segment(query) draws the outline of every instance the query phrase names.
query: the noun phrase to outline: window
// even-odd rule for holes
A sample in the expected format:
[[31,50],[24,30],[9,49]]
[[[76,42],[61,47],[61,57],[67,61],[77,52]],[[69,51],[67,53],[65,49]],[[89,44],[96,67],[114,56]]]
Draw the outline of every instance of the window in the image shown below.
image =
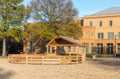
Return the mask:
[[64,46],[58,46],[56,51],[58,55],[59,54],[60,54],[64,55],[65,53],[65,51]]
[[84,48],[85,47],[82,47],[82,51],[83,55],[85,51]]
[[84,22],[83,20],[80,20],[80,25],[83,26]]
[[113,44],[112,43],[108,43],[107,46],[107,54],[113,54]]
[[112,26],[112,21],[109,21],[109,26]]
[[77,53],[77,48],[78,47],[74,46],[74,53]]
[[50,50],[50,46],[48,46],[48,50],[49,54],[51,51]]
[[66,47],[68,48],[68,52],[71,52],[71,46]]
[[95,44],[91,43],[91,53],[94,53],[94,45]]
[[84,32],[83,35],[85,37],[88,35],[87,32]]
[[92,26],[93,26],[93,22],[91,20],[89,25]]
[[85,48],[87,54],[89,51],[89,44],[88,43],[84,43],[84,45],[86,49]]
[[120,38],[120,32],[118,32],[118,38]]
[[98,39],[103,39],[104,37],[104,33],[98,33]]
[[99,24],[100,27],[102,27],[102,21],[100,21]]
[[108,39],[113,39],[114,37],[114,32],[108,32]]

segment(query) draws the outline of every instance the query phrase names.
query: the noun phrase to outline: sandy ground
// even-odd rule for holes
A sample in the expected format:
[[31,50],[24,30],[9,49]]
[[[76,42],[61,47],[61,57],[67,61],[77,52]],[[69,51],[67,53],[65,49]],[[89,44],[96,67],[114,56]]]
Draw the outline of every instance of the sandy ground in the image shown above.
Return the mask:
[[85,62],[81,64],[75,65],[34,65],[18,64],[14,64],[8,63],[7,59],[0,59],[0,79],[120,79],[120,59],[116,60],[113,59],[109,60],[110,59],[102,60],[95,60],[97,61],[90,60]]

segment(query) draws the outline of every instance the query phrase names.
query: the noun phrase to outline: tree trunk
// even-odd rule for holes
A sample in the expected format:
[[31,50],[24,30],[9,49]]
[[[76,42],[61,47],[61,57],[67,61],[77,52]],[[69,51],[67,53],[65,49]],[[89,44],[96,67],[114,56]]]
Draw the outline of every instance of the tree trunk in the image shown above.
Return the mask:
[[7,55],[6,48],[6,38],[4,38],[3,41],[3,45],[2,52],[2,56],[6,56]]
[[30,42],[29,41],[25,41],[24,44],[23,49],[23,51],[26,55],[29,51],[29,44]]

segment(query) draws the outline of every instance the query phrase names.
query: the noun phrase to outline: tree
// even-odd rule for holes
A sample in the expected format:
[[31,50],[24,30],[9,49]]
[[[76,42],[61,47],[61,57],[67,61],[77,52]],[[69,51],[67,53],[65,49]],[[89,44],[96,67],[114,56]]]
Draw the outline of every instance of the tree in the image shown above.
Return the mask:
[[[29,25],[28,21],[30,18],[31,13],[31,9],[29,5],[28,5],[26,6],[25,7],[24,15],[23,19],[24,17],[23,22],[23,30],[22,34],[23,46],[23,52],[26,53],[30,50],[28,49],[29,47],[28,48],[29,44],[29,38],[30,34],[28,34],[32,31],[29,29],[28,28],[30,24]],[[31,26],[30,27],[31,29]],[[26,52],[26,50],[27,50],[27,51]]]
[[[76,9],[73,7],[72,2],[71,0],[32,0],[30,5],[30,9],[28,9],[30,13],[30,17],[33,17],[34,20],[38,22],[34,23],[26,23],[26,25],[24,27],[24,31],[23,36],[25,37],[24,48],[25,50],[24,51],[25,53],[29,52],[30,47],[28,46],[30,46],[30,42],[32,42],[35,47],[36,47],[40,48],[41,46],[44,41],[47,40],[51,40],[54,36],[59,35],[63,35],[71,37],[78,38],[82,35],[81,26],[80,28],[79,24],[76,24],[73,19],[75,16],[76,18],[77,13],[78,13]],[[40,45],[38,44],[41,44],[41,45]],[[40,46],[38,47],[38,46],[39,45]],[[28,51],[25,51],[26,50]]]
[[39,22],[33,23],[35,22],[31,23],[28,23],[24,26],[24,28],[25,26],[24,31],[22,35],[24,39],[24,53],[33,52],[33,51],[34,50],[30,51],[30,46],[32,42],[32,46],[35,47],[36,50],[35,51],[37,54],[40,50],[41,44],[44,39],[45,41],[44,37],[48,39],[51,39],[52,34],[54,37],[53,33],[51,33],[48,29],[44,24],[44,23]]
[[20,37],[21,39],[20,33],[22,33],[22,29],[24,28],[21,27],[23,18],[24,6],[23,4],[22,6],[22,1],[24,0],[0,0],[0,36],[2,40],[3,38],[3,43],[2,56],[3,56],[7,55],[6,48],[6,40],[9,36],[10,37],[17,41],[20,41]]
[[80,24],[76,24],[73,19],[77,16],[78,12],[77,9],[75,9],[73,5],[71,0],[32,0],[31,3],[32,15],[35,20],[39,22],[44,22],[44,24],[49,30],[52,33],[56,36],[57,35],[63,35],[68,36],[72,37],[71,36],[75,38],[79,38],[82,34],[82,31],[80,26],[78,25]]

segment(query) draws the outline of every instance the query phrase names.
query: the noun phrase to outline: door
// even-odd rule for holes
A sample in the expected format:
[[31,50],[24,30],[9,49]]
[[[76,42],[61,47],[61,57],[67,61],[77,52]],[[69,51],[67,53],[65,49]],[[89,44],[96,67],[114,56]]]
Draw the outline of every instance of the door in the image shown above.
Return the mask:
[[102,43],[98,43],[97,46],[97,52],[98,54],[102,54],[103,52],[103,44]]
[[108,43],[107,46],[107,54],[113,54],[113,44],[112,43]]
[[65,51],[64,46],[57,46],[57,50],[56,51],[58,55],[64,55],[65,53]]

